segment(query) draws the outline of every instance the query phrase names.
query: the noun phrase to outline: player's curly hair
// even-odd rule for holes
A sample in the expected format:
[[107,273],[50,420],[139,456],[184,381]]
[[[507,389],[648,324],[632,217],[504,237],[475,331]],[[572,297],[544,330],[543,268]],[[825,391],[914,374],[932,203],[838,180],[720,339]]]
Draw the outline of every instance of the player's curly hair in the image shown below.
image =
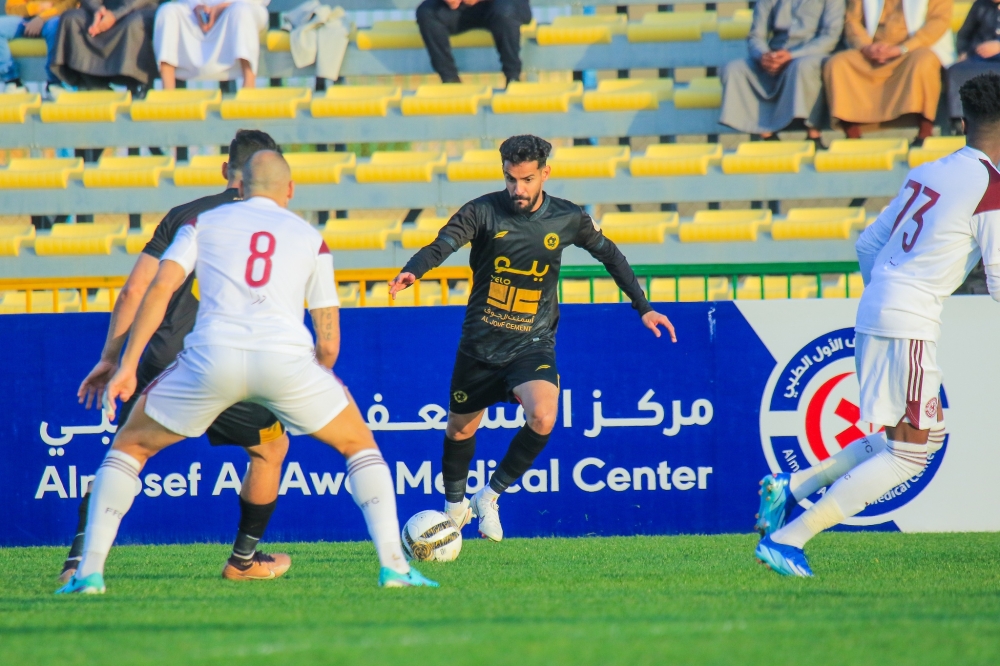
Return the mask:
[[236,134],[230,145],[228,162],[232,170],[241,171],[249,158],[255,153],[262,150],[281,152],[273,138],[268,134],[259,130],[250,130],[240,129]]
[[539,168],[544,167],[552,149],[552,145],[543,139],[533,135],[517,135],[509,138],[502,143],[499,150],[503,162],[509,162],[514,166],[522,163],[536,161]]
[[974,77],[961,86],[959,91],[966,119],[975,123],[984,123],[989,124],[1000,122],[1000,76],[991,72]]

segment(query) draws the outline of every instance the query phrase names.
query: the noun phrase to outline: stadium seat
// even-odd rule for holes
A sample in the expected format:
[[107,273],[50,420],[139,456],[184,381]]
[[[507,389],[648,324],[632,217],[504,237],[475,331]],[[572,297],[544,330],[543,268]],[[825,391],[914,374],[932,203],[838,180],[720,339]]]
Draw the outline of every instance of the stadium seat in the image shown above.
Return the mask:
[[364,250],[385,249],[389,241],[399,240],[402,229],[402,220],[397,218],[391,219],[339,219],[331,218],[320,231],[330,250]]
[[131,93],[127,91],[121,92],[110,90],[106,91],[61,92],[53,102],[45,102],[41,104],[40,113],[41,120],[48,123],[63,122],[114,122],[119,111],[128,107],[131,103]]
[[308,153],[285,153],[284,156],[291,169],[293,182],[300,184],[315,184],[340,183],[342,174],[356,166],[356,155],[352,152],[312,152]]
[[643,156],[633,157],[629,163],[630,174],[637,177],[660,176],[706,175],[710,166],[720,163],[723,156],[722,146],[717,143],[707,143],[703,144],[658,144],[650,145]]
[[380,281],[369,283],[369,290],[366,296],[364,306],[369,307],[410,306],[426,306],[439,305],[441,301],[441,287],[439,282],[435,280],[420,280],[418,290],[416,285],[397,293],[394,300],[390,300],[387,281]]
[[337,285],[338,294],[340,301],[340,307],[356,307],[359,305],[360,293],[358,283],[341,283]]
[[953,7],[951,21],[951,30],[956,34],[961,28],[970,10],[973,3],[971,2],[954,2]]
[[173,173],[173,181],[176,186],[197,186],[201,187],[214,186],[223,186],[228,183],[221,173],[221,165],[228,161],[228,155],[224,154],[216,155],[198,155],[191,157],[187,165],[176,166]]
[[737,9],[730,19],[719,19],[717,23],[717,29],[720,39],[725,40],[742,40],[748,37],[752,23],[753,15],[753,9]]
[[144,99],[133,102],[130,108],[130,114],[133,121],[179,121],[206,120],[209,109],[218,109],[222,99],[220,90],[198,90],[177,89],[173,90],[150,90]]
[[355,169],[355,178],[360,183],[423,182],[431,182],[436,171],[444,170],[447,165],[447,157],[443,151],[376,151],[368,162],[358,164]]
[[38,189],[67,188],[69,179],[82,175],[84,168],[83,158],[46,158],[42,159],[12,158],[6,169],[0,169],[0,189]]
[[29,221],[25,223],[15,224],[0,224],[0,256],[19,256],[20,250],[22,243],[32,241],[35,237],[36,231],[34,226]]
[[82,224],[68,224],[60,223],[53,225],[50,234],[37,236],[35,240],[35,251],[38,256],[61,255],[81,255],[110,254],[113,244],[117,241],[125,242],[127,235],[128,227],[127,223],[113,224],[92,223]]
[[597,89],[583,93],[583,107],[585,111],[616,111],[655,110],[659,108],[659,102],[672,99],[673,93],[673,80],[666,78],[661,79],[611,79],[599,81]]
[[815,154],[815,144],[811,141],[761,141],[757,142],[746,142],[739,144],[735,153],[724,155],[722,159],[722,172],[727,174],[799,173],[801,163],[811,161]]
[[761,276],[746,276],[740,279],[738,283],[736,299],[741,300],[784,299],[791,298],[796,299],[815,298],[818,292],[817,277],[809,275],[793,275],[789,280],[789,276],[764,276],[762,281]]
[[705,278],[697,276],[674,278],[653,278],[650,282],[650,301],[681,302],[695,302],[721,300],[732,300],[731,282],[725,277],[709,277],[706,283]]
[[573,147],[557,147],[553,149],[549,163],[552,169],[552,177],[565,178],[614,178],[618,168],[627,164],[630,158],[630,150],[628,146],[575,146]]
[[453,287],[449,288],[445,305],[467,305],[471,290],[471,284],[469,280],[458,280]]
[[55,305],[53,302],[54,292],[50,290],[32,290],[29,307],[27,291],[12,291],[0,292],[0,314],[45,313],[79,312],[80,308],[80,291],[73,289],[68,290],[59,290]]
[[403,115],[452,115],[463,114],[474,115],[478,113],[479,107],[487,102],[492,96],[492,89],[488,86],[473,84],[431,84],[419,86],[414,95],[403,98],[400,105]]
[[17,58],[32,58],[30,57],[45,58],[47,55],[47,45],[44,39],[40,38],[17,38],[9,40],[8,44],[12,57]]
[[110,289],[104,288],[96,290],[95,295],[87,297],[85,302],[81,302],[81,311],[92,312],[110,312],[113,307],[112,294]]
[[619,288],[612,279],[562,279],[559,285],[560,295],[559,299],[561,303],[616,303],[620,301],[621,295]]
[[494,149],[465,150],[460,160],[448,162],[446,170],[448,180],[455,181],[488,180],[494,181],[503,179],[503,171],[498,151]]
[[962,149],[966,144],[965,136],[950,136],[948,137],[926,137],[922,147],[910,149],[908,156],[909,167],[914,168],[928,162],[934,161]]
[[167,155],[162,156],[139,156],[117,157],[101,156],[96,167],[86,168],[83,172],[83,182],[85,187],[92,188],[158,187],[161,176],[174,170],[174,157]]
[[675,108],[717,108],[721,106],[722,94],[721,80],[717,77],[699,77],[691,80],[685,88],[675,88],[673,96]]
[[692,222],[681,223],[679,229],[680,242],[733,242],[756,241],[759,228],[771,223],[771,211],[766,209],[759,210],[707,210],[697,211]]
[[829,283],[824,281],[822,291],[822,298],[859,298],[864,290],[864,285],[862,277],[860,273],[851,273],[848,280],[846,275],[841,274],[837,276],[835,282]]
[[851,238],[852,228],[864,228],[866,220],[865,208],[859,207],[850,208],[798,208],[789,210],[786,219],[772,221],[770,232],[774,240],[828,240],[838,239],[847,240]]
[[290,32],[285,30],[277,29],[268,30],[263,34],[262,45],[270,52],[290,52],[291,48],[290,39]]
[[312,117],[386,116],[390,106],[398,106],[402,98],[402,88],[398,86],[387,86],[336,86],[327,89],[324,96],[312,98],[310,109]]
[[644,243],[650,243],[663,244],[667,231],[676,231],[678,227],[678,214],[674,212],[616,212],[604,214],[599,222],[605,236],[609,238],[617,244]]
[[583,84],[579,81],[573,82],[533,83],[511,82],[505,92],[492,98],[492,109],[494,113],[524,113],[567,112],[571,103],[579,102],[583,95]]
[[413,228],[403,230],[401,234],[401,244],[404,249],[418,249],[433,242],[441,228],[447,223],[450,217],[440,217],[432,216],[424,217],[422,216],[417,219]]
[[665,12],[647,13],[639,23],[632,23],[628,25],[626,33],[630,42],[699,41],[702,37],[702,33],[706,31],[715,31],[717,22],[717,13],[713,11],[694,12],[690,11],[682,12]]
[[832,141],[829,150],[817,152],[814,161],[816,172],[826,172],[880,170],[892,170],[897,162],[906,156],[909,149],[907,140],[903,138],[897,139],[840,139]]
[[15,123],[24,123],[29,112],[38,110],[41,106],[41,97],[38,93],[22,92],[17,93],[12,93],[0,94],[0,124]]
[[[140,253],[151,239],[160,221],[155,221],[151,222],[143,222],[139,231],[131,231],[127,234],[125,243],[126,251],[130,254],[136,254]],[[157,216],[162,218],[162,214]]]
[[283,87],[281,88],[245,88],[238,90],[235,99],[223,101],[220,106],[220,115],[225,120],[241,119],[295,118],[299,108],[309,106],[312,92],[309,88]]
[[610,44],[614,34],[626,34],[628,25],[626,14],[601,14],[582,16],[558,16],[553,19],[552,24],[539,26],[536,32],[536,42],[542,46],[601,44]]
[[[359,30],[356,36],[356,43],[359,50],[393,49],[423,49],[424,45],[417,23],[411,19],[410,21],[376,21],[371,29]],[[451,36],[450,41],[452,48],[493,47],[494,41],[490,32],[482,28]],[[533,19],[530,23],[521,26],[521,38],[533,36],[538,27],[537,22]]]

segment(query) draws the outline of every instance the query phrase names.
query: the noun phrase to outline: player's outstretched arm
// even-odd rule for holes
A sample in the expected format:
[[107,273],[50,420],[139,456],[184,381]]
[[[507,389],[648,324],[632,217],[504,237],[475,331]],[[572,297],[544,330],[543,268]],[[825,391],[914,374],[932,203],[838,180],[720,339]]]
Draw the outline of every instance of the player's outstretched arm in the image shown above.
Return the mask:
[[396,293],[409,287],[431,269],[440,265],[452,254],[474,238],[479,225],[479,221],[474,203],[467,203],[452,216],[449,221],[440,231],[434,241],[417,252],[407,263],[396,277],[388,283],[390,296],[394,299]]
[[339,307],[327,307],[310,310],[316,337],[315,355],[318,362],[326,368],[332,369],[339,355],[340,343]]
[[396,293],[397,293],[413,285],[416,280],[416,276],[414,274],[407,272],[402,272],[391,280],[389,282],[389,294],[394,300]]

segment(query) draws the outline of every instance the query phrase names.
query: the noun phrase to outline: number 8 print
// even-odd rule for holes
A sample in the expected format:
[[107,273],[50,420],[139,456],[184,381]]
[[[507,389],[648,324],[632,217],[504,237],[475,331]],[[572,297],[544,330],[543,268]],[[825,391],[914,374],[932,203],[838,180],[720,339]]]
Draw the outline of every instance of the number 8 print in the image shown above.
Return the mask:
[[[257,288],[264,286],[269,282],[272,268],[271,258],[276,250],[276,240],[270,232],[260,231],[253,234],[250,241],[250,255],[247,261],[245,275],[245,281],[250,287]],[[253,278],[258,266],[258,260],[263,260],[263,267],[259,278]],[[260,250],[260,239],[266,239],[267,243],[266,249]]]

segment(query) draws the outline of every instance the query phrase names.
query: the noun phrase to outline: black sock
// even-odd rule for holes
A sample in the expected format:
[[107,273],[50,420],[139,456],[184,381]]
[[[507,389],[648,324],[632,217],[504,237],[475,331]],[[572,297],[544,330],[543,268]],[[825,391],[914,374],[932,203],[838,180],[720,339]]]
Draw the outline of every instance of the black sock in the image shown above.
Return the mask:
[[240,560],[247,561],[251,559],[255,553],[257,544],[263,536],[272,514],[276,507],[277,499],[268,504],[258,505],[247,502],[241,496],[240,501],[241,514],[237,536],[233,546],[233,557]]
[[527,471],[531,468],[534,461],[544,448],[549,440],[550,434],[542,435],[534,432],[528,425],[524,425],[513,438],[505,456],[492,476],[490,482],[490,487],[496,492],[501,494]]
[[82,558],[90,497],[89,493],[82,498],[78,511],[78,524],[75,535],[63,567],[64,571],[69,568],[76,568]]
[[470,464],[475,453],[476,443],[475,435],[465,440],[455,441],[445,436],[442,462],[443,468],[443,481],[447,502],[459,503],[465,498]]

